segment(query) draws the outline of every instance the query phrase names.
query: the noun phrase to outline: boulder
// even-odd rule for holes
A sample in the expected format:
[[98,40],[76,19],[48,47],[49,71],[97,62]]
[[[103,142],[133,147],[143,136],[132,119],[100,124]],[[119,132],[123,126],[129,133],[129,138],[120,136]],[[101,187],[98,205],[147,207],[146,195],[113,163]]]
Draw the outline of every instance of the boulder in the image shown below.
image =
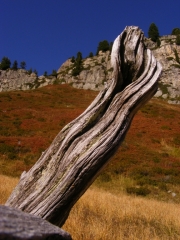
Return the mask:
[[58,227],[51,224],[45,220],[43,219],[21,211],[13,208],[1,205],[0,206],[0,239],[3,240],[46,240],[44,239],[53,240],[72,240],[71,235]]

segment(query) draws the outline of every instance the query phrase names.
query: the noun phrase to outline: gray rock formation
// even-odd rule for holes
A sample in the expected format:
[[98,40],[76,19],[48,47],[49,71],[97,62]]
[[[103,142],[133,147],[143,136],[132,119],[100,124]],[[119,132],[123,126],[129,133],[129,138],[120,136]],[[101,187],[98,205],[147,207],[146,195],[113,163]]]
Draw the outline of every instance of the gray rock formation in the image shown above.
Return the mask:
[[78,76],[73,77],[72,74],[73,64],[70,59],[65,62],[58,70],[58,78],[60,82],[70,83],[73,87],[84,89],[89,89],[96,90],[98,91],[103,89],[111,78],[112,69],[110,61],[110,53],[109,51],[105,52],[100,51],[98,55],[93,57],[84,59],[83,62],[83,69]]
[[[175,45],[175,40],[176,36],[165,36],[161,38],[160,37],[161,43],[160,47],[153,50],[154,55],[158,60],[161,64],[163,68],[162,74],[159,83],[159,89],[155,96],[164,98],[168,99],[169,104],[170,103],[179,103],[180,101],[180,46]],[[179,62],[177,62],[175,51],[176,51],[179,57]]]
[[[180,46],[175,45],[176,36],[168,35],[160,38],[161,43],[160,47],[155,46],[157,44],[146,38],[146,47],[152,50],[154,55],[162,65],[163,69],[161,77],[159,81],[159,88],[155,96],[160,98],[167,99],[170,104],[180,104],[180,65],[175,56],[175,52],[176,50],[180,60]],[[58,78],[60,83],[68,83],[77,88],[97,90],[101,90],[109,82],[111,78],[112,68],[110,62],[110,51],[103,53],[104,52],[99,52],[98,56],[87,58],[83,60],[83,69],[79,75],[75,77],[72,76],[73,64],[69,58],[58,70]]]
[[0,70],[0,92],[10,91],[15,90],[26,90],[33,89],[44,86],[51,84],[57,79],[54,77],[45,77],[43,76],[39,77],[34,73],[29,74],[27,70],[21,69],[16,70],[8,69],[6,70]]
[[[58,70],[58,74],[57,78],[50,76],[47,77],[43,76],[38,77],[33,73],[29,75],[27,71],[22,69],[16,70],[18,71],[8,70],[4,71],[0,70],[0,92],[4,91],[17,90],[24,90],[33,89],[51,84],[62,84],[66,83],[71,84],[74,88],[89,89],[100,91],[109,83],[113,69],[112,69],[110,61],[110,51],[104,52],[100,51],[98,55],[90,58],[83,59],[82,64],[83,68],[79,75],[75,76],[72,76],[73,64],[70,59],[64,62]],[[175,42],[177,36],[169,35],[160,38],[161,44],[158,48],[155,43],[150,40],[151,39],[146,38],[145,43],[147,47],[152,50],[155,57],[161,64],[163,68],[162,74],[159,83],[159,88],[155,96],[161,98],[165,99],[171,104],[180,104],[180,61],[179,59],[179,63],[175,54],[175,50],[180,59],[180,46],[177,46]]]
[[0,239],[3,240],[46,240],[44,239],[53,240],[70,240],[72,239],[70,235],[66,232],[58,227],[51,224],[45,220],[39,217],[34,216],[30,214],[22,212],[22,211],[5,206],[0,205]]

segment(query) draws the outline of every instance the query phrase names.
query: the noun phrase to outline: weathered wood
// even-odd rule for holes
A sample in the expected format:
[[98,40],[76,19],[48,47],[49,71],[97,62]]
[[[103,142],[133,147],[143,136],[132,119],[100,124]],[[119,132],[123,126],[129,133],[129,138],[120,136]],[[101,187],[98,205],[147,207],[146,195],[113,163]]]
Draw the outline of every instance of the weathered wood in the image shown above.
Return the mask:
[[34,216],[30,214],[22,212],[22,211],[5,206],[0,205],[0,239],[3,240],[43,240],[47,239],[50,240],[72,240],[71,236],[66,232],[58,227],[53,225],[45,220],[39,217]]
[[75,203],[91,184],[112,155],[113,155],[123,140],[130,126],[133,117],[139,108],[153,96],[157,90],[157,81],[161,72],[161,66],[153,56],[150,50],[146,49],[144,42],[144,36],[141,30],[137,27],[128,27],[115,39],[111,55],[111,59],[113,70],[112,80],[108,87],[103,90],[99,94],[89,107],[76,119],[64,127],[54,140],[50,146],[43,154],[29,172],[24,175],[5,205],[14,207],[43,218],[61,227],[68,216],[70,210]]

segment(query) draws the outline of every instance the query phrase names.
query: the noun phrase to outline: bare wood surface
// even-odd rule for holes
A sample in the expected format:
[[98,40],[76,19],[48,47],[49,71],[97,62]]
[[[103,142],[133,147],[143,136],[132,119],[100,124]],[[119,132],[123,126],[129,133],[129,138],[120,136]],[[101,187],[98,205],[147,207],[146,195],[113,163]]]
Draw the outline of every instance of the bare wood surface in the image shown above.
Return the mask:
[[146,49],[144,42],[144,36],[142,31],[137,27],[132,26],[127,28],[115,39],[111,55],[111,60],[113,69],[112,80],[108,87],[101,91],[89,107],[77,118],[64,127],[54,140],[50,146],[43,154],[29,172],[23,175],[19,183],[11,195],[6,204],[7,205],[41,217],[60,227],[65,222],[72,207],[80,197],[92,183],[106,163],[115,152],[123,140],[130,126],[132,120],[137,110],[151,98],[157,90],[158,84],[157,82],[161,72],[161,66],[153,56],[150,50]]

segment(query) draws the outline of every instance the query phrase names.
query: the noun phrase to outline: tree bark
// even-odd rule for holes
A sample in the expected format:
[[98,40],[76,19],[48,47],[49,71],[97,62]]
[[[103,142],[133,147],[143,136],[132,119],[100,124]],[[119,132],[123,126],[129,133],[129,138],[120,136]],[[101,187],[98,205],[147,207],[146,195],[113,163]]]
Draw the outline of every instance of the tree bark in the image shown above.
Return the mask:
[[158,86],[158,81],[161,71],[161,66],[153,56],[150,50],[145,48],[143,32],[137,27],[132,26],[126,28],[115,40],[113,46],[111,56],[111,62],[113,69],[112,80],[108,87],[101,91],[88,108],[77,118],[65,126],[56,137],[48,149],[42,155],[33,167],[27,173],[23,175],[18,184],[9,198],[6,204],[7,205],[41,217],[56,225],[61,226],[65,222],[72,207],[80,197],[92,183],[110,158],[115,152],[123,140],[130,126],[132,120],[137,110],[153,96],[157,90]]

